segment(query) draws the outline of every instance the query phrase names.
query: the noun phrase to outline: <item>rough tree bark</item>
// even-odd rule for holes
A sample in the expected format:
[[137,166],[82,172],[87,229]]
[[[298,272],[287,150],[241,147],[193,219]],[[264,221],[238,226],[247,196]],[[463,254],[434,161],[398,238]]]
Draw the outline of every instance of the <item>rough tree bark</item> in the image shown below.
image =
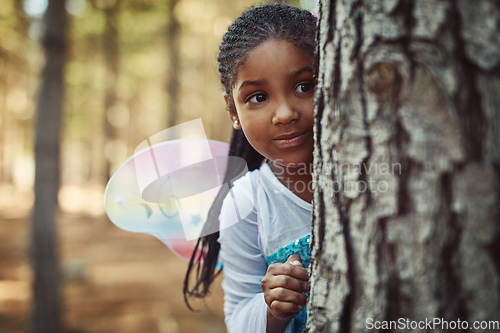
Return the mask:
[[35,142],[35,199],[31,227],[31,252],[33,271],[33,296],[30,326],[30,332],[56,333],[61,331],[61,308],[60,285],[61,279],[58,261],[58,250],[55,223],[55,217],[60,177],[59,167],[61,118],[64,95],[63,72],[66,50],[66,16],[64,0],[50,0],[45,15],[45,31],[43,40],[46,62],[43,72],[38,97]]
[[[469,329],[436,326],[434,332],[483,331],[471,329],[474,321],[500,321],[500,226],[500,2],[493,0],[383,0],[322,0],[318,51],[319,65],[316,119],[315,180],[318,185],[314,210],[311,287],[308,309],[308,332],[332,332],[397,331],[380,329],[368,330],[371,321],[423,321],[437,317],[457,325],[458,319],[469,324]],[[405,332],[427,331],[405,327]]]

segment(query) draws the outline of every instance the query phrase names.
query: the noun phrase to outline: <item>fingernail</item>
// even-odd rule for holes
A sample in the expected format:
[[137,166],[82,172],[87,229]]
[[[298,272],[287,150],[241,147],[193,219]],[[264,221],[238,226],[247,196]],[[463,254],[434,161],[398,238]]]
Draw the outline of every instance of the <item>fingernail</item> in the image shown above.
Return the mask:
[[301,265],[301,262],[297,260],[296,260],[291,263],[294,265]]

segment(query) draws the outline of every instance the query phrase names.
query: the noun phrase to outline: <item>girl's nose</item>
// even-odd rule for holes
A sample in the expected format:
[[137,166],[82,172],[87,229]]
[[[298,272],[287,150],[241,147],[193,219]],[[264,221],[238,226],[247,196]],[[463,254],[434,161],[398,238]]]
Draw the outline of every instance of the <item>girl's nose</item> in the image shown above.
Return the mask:
[[291,122],[300,118],[300,114],[299,113],[294,107],[292,104],[286,101],[283,101],[277,104],[272,120],[273,124],[287,124]]

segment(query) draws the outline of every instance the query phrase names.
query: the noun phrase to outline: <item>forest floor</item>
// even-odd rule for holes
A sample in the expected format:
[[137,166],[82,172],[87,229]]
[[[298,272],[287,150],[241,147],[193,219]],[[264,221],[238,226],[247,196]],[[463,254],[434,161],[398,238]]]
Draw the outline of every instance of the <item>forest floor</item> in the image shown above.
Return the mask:
[[[163,243],[151,236],[123,231],[112,224],[104,214],[93,215],[89,214],[61,212],[57,222],[61,263],[64,279],[61,288],[64,306],[64,332],[73,333],[129,333],[182,332],[197,333],[226,332],[223,320],[223,294],[220,286],[221,278],[216,281],[211,295],[205,300],[192,303],[197,312],[191,312],[183,302],[182,285],[187,263],[171,252]],[[28,254],[30,233],[29,229],[32,200],[29,193],[10,195],[8,189],[0,187],[0,333],[27,332],[31,297],[32,274]]]

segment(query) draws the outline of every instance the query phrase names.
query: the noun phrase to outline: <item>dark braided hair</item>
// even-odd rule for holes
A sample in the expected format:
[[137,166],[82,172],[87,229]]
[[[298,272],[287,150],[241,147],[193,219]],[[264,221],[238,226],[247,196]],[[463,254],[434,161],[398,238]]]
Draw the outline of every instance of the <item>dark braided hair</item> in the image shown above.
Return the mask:
[[288,41],[313,56],[315,51],[315,42],[316,20],[314,16],[309,12],[292,6],[275,4],[277,5],[265,5],[260,7],[256,7],[246,11],[228,28],[228,32],[224,36],[219,48],[220,52],[218,58],[221,81],[227,94],[231,97],[231,90],[236,80],[238,68],[245,62],[247,53],[263,42],[270,39],[276,39]]
[[[239,69],[245,61],[247,54],[261,43],[271,39],[284,40],[293,44],[313,57],[315,52],[316,18],[309,12],[289,5],[277,4],[270,4],[251,8],[234,21],[225,34],[219,48],[220,52],[218,56],[220,79],[229,98],[229,111],[236,114],[232,93]],[[220,246],[218,242],[219,231],[199,238],[187,269],[183,290],[185,302],[191,310],[188,300],[189,295],[201,298],[207,295],[211,284],[221,271],[216,268]],[[229,155],[244,159],[250,171],[259,168],[264,159],[248,142],[242,130],[233,130],[230,144]],[[218,230],[218,219],[222,203],[229,190],[223,187],[216,197],[209,211],[205,226],[205,230]],[[230,159],[224,179],[224,183],[234,179],[242,169],[230,163],[235,160]],[[196,270],[196,283],[190,290],[189,285],[189,279],[196,262],[204,263],[198,264]]]

